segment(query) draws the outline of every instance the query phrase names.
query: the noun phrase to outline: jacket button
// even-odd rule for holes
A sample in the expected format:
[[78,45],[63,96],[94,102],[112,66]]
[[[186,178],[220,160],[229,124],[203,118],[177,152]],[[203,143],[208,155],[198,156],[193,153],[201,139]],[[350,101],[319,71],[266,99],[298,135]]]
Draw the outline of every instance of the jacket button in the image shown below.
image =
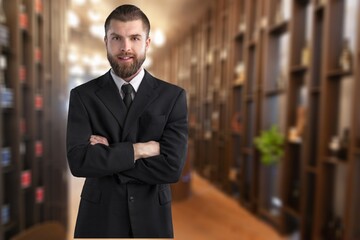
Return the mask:
[[129,199],[130,202],[134,202],[134,197],[132,196],[130,196]]

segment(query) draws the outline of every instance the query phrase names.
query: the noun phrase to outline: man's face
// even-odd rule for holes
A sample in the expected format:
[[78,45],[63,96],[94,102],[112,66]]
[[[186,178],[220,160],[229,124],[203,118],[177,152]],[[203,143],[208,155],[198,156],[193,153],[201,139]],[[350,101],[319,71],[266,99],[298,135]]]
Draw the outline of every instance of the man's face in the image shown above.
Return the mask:
[[146,56],[146,52],[149,46],[150,42],[150,38],[147,38],[146,32],[144,28],[141,20],[137,20],[125,22],[120,21],[116,20],[111,20],[110,23],[109,28],[104,39],[107,51],[107,56],[111,66],[115,73],[120,77],[127,81],[129,81],[139,72],[140,68],[145,60]]

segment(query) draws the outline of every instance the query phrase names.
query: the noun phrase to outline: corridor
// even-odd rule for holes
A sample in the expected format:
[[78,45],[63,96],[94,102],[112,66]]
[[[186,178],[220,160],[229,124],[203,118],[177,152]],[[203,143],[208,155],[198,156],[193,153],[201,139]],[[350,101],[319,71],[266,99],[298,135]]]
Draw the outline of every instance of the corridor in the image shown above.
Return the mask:
[[[233,199],[227,196],[217,189],[206,180],[194,173],[192,176],[192,195],[186,200],[177,202],[173,202],[173,213],[175,240],[212,240],[229,239],[233,240],[237,239],[246,240],[280,240],[285,239],[278,235],[273,228],[263,222],[243,208]],[[70,199],[69,240],[73,239],[72,235],[75,223],[81,189],[83,183],[82,179],[70,176]]]

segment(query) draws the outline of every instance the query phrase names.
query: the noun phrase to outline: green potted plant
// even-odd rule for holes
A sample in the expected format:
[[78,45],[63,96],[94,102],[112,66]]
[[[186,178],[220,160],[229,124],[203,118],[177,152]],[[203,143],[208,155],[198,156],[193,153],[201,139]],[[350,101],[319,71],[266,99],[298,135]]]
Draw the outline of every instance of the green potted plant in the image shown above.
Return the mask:
[[283,156],[284,152],[283,146],[285,138],[283,134],[279,131],[277,126],[273,125],[270,129],[267,130],[263,130],[260,135],[254,139],[254,142],[256,147],[259,151],[261,154],[261,162],[265,165],[271,165],[275,164],[279,162],[281,157]]

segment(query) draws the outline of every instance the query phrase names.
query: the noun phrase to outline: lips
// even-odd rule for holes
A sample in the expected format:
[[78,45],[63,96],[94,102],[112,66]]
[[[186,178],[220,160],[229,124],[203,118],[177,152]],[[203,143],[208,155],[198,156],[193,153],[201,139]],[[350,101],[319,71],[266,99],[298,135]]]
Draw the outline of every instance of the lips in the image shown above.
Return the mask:
[[117,56],[118,60],[125,63],[125,62],[129,62],[133,61],[134,56],[126,55],[119,55],[121,56]]

